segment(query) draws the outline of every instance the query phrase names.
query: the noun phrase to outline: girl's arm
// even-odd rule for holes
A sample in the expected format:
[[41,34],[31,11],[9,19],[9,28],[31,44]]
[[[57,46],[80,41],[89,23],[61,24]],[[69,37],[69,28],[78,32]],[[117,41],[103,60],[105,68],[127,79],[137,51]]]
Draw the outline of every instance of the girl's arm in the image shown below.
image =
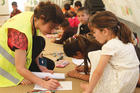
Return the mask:
[[17,72],[21,75],[26,79],[32,82],[41,86],[50,90],[54,90],[55,89],[60,85],[58,81],[53,79],[51,79],[47,81],[44,80],[38,77],[33,74],[29,70],[25,68],[26,60],[26,51],[25,50],[17,49],[15,51],[15,64]]
[[101,77],[104,71],[104,69],[109,61],[111,57],[112,56],[106,55],[102,55],[100,58],[99,63],[96,68],[92,75],[91,81],[90,81],[88,85],[85,85],[81,84],[81,87],[85,89],[86,90],[82,93],[92,93],[93,90]]
[[[89,81],[89,74],[85,75],[87,74],[82,74],[79,72],[75,70],[71,70],[73,71],[70,71],[66,74],[70,77],[77,78],[82,80]],[[84,73],[84,72],[83,71],[83,73]]]

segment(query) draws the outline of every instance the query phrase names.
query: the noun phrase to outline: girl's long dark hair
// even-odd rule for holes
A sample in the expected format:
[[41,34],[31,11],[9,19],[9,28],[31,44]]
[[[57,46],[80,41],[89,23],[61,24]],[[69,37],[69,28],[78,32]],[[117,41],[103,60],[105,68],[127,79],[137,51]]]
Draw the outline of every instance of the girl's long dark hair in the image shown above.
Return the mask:
[[88,66],[88,61],[90,64],[90,61],[88,57],[88,52],[97,50],[101,49],[101,44],[100,44],[95,40],[96,39],[92,40],[92,42],[83,36],[81,35],[75,38],[72,37],[66,40],[63,46],[63,49],[65,53],[68,57],[71,57],[76,56],[76,52],[80,51],[84,57],[84,70],[85,74],[88,74],[89,71]]
[[114,35],[118,36],[118,37],[122,42],[126,44],[129,43],[133,43],[132,34],[132,33],[128,27],[124,24],[122,22],[118,21],[117,17],[112,13],[108,11],[101,11],[103,12],[98,12],[94,15],[90,17],[89,23],[90,27],[94,27],[100,29],[101,31],[105,28],[106,28],[112,31]]

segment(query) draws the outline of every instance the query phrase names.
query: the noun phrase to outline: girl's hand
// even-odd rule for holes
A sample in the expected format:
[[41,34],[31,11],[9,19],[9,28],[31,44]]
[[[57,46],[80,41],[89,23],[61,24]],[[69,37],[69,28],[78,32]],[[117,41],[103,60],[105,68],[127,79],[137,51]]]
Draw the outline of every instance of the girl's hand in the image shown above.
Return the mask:
[[49,90],[56,90],[56,87],[57,89],[60,85],[60,84],[57,80],[51,79],[47,81],[43,80],[43,81],[40,85],[39,83],[40,86],[45,88]]
[[80,72],[84,72],[84,66],[76,66],[75,69],[76,71]]
[[48,72],[53,74],[53,70],[49,70],[44,66],[39,65],[39,69],[43,72]]
[[82,80],[89,81],[89,75],[82,74],[75,70],[71,70],[73,71],[69,71],[67,74],[67,76],[74,78],[77,78]]
[[91,93],[93,92],[89,90],[89,84],[85,84],[81,83],[80,86],[84,91],[81,93]]

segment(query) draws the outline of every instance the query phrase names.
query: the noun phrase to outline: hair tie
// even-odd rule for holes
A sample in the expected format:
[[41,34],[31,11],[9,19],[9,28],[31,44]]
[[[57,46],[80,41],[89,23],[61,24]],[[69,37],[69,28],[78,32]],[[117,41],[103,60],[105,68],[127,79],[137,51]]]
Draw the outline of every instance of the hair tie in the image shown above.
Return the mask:
[[77,39],[78,36],[77,35],[73,35],[72,37],[73,39]]
[[119,30],[120,28],[120,24],[121,24],[118,20],[117,27]]

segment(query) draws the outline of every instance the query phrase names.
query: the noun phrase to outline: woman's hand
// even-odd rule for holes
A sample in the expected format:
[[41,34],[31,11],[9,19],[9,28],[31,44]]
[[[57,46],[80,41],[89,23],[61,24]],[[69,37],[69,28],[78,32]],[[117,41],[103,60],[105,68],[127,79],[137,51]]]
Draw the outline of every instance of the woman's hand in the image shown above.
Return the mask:
[[49,90],[56,90],[56,87],[57,89],[60,85],[60,84],[57,80],[51,79],[47,81],[43,80],[44,81],[39,84],[40,86],[45,88]]
[[48,72],[53,74],[53,70],[49,70],[44,66],[38,65],[40,70],[43,72]]
[[23,79],[21,83],[19,84],[23,85],[27,85],[32,84],[34,83],[26,79]]

